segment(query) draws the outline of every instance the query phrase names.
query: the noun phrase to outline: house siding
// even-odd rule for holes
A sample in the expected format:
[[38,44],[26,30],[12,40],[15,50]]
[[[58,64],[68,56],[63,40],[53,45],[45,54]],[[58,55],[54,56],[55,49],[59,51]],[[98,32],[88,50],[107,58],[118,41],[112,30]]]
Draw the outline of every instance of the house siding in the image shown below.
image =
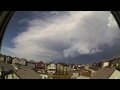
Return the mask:
[[36,63],[36,69],[39,70],[44,71],[45,69],[45,64],[41,61],[42,62]]
[[14,79],[20,79],[14,72],[13,75]]
[[4,57],[0,57],[0,61],[3,62],[4,62]]
[[14,73],[12,73],[6,76],[5,75],[5,79],[21,79]]
[[69,74],[70,69],[71,71],[71,66],[62,66],[61,64],[57,64],[57,69],[56,67],[57,73],[62,74]]
[[36,63],[27,63],[27,66],[34,69],[36,68]]
[[43,77],[40,79],[48,79],[48,75],[45,75],[41,74],[39,75]]
[[12,74],[8,74],[10,75],[5,76],[5,79],[13,79],[12,76]]
[[11,64],[12,62],[12,58],[9,56],[7,56],[5,60],[6,65],[7,64]]
[[15,58],[13,59],[12,60],[12,64],[19,63],[19,60]]
[[116,70],[115,70],[111,76],[110,75],[109,79],[120,79],[120,71]]
[[56,64],[52,63],[50,64],[49,64],[47,69],[49,70],[47,72],[55,73],[56,71]]
[[20,61],[19,59],[19,64],[27,66],[26,65],[27,61],[23,59],[21,59]]
[[0,77],[1,75],[2,70],[0,68]]
[[109,62],[104,62],[102,68],[103,68],[107,66],[109,66]]
[[75,77],[80,76],[80,73],[78,72],[73,72],[73,76]]
[[57,64],[57,72],[59,72],[63,71],[63,66],[61,64]]

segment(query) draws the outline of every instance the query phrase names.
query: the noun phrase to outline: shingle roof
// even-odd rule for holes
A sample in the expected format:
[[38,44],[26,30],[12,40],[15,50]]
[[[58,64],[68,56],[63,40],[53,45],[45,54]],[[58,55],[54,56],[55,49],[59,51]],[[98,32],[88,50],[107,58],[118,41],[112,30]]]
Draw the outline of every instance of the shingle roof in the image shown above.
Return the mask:
[[29,60],[31,61],[28,61],[28,63],[37,63],[33,60]]
[[94,74],[89,78],[93,79],[108,79],[112,74],[115,70],[115,68],[102,68],[104,69],[100,69]]
[[25,66],[20,66],[20,69],[14,70],[15,73],[22,79],[41,79],[41,76],[36,72]]
[[60,64],[63,66],[70,66],[68,64],[62,63],[57,63]]
[[56,63],[53,62],[48,63],[46,64],[47,66],[53,63],[54,64]]
[[22,58],[19,60],[23,60],[28,61],[26,59]]
[[8,71],[14,69],[12,65],[4,63],[5,62],[0,62],[0,68],[2,68],[3,66],[4,70],[4,71]]
[[88,68],[91,69],[95,71],[99,70],[100,68],[101,70],[101,67],[95,66],[91,67]]

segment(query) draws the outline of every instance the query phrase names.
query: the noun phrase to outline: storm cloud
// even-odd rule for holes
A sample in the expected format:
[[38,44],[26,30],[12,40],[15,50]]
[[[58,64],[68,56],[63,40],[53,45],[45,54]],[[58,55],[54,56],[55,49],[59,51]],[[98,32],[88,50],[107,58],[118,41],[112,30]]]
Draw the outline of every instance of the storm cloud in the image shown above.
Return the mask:
[[23,57],[30,60],[31,59],[38,61],[43,60],[41,61],[47,62],[53,60],[61,59],[70,58],[76,57],[84,55],[93,55],[97,53],[101,53],[105,51],[103,47],[106,46],[110,49],[114,44],[119,37],[120,39],[120,32],[117,24],[110,12],[104,11],[52,11],[46,12],[48,11],[43,11],[41,12],[31,12],[32,19],[27,18],[19,21],[19,24],[22,24],[27,23],[26,29],[25,31],[18,34],[18,36],[14,37],[12,42],[14,43],[14,48],[5,47],[6,49],[15,54],[18,56]]

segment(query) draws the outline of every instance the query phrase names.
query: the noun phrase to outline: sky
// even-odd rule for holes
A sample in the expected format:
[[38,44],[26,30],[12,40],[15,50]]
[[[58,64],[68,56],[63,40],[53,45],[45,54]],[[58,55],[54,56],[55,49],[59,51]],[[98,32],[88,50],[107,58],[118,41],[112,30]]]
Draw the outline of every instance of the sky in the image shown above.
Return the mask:
[[28,60],[34,60],[38,62],[40,61],[47,62],[58,62],[73,63],[77,64],[78,63],[82,63],[84,64],[97,62],[103,59],[106,59],[111,58],[116,55],[120,53],[119,44],[118,40],[120,40],[120,31],[118,26],[115,20],[112,15],[109,11],[17,11],[13,16],[7,27],[6,32],[5,32],[2,44],[1,53],[15,57],[24,58]]

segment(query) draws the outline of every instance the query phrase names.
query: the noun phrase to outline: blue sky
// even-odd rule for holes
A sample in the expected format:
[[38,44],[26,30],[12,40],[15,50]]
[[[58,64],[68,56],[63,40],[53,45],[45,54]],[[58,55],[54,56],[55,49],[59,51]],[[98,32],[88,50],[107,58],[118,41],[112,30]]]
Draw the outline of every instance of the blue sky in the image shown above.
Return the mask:
[[14,57],[25,58],[28,60],[33,60],[38,61],[49,62],[53,61],[56,62],[77,63],[92,63],[98,61],[102,59],[111,58],[115,55],[119,54],[120,53],[119,44],[118,40],[120,40],[120,31],[116,22],[110,12],[106,11],[38,11],[17,11],[12,18],[7,28],[3,39],[1,52],[4,54],[9,55]]

